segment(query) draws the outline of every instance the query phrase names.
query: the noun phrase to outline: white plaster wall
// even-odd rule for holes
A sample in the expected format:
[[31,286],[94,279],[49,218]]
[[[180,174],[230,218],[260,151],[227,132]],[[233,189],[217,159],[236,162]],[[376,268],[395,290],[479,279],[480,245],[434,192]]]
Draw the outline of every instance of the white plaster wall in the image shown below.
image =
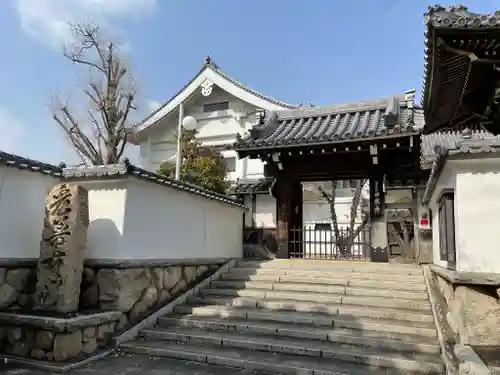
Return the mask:
[[0,166],[0,258],[38,258],[39,254],[41,237],[44,224],[46,191],[60,181],[56,178],[39,173],[22,170],[10,167]]
[[171,259],[238,258],[242,256],[242,236],[243,210],[237,207],[134,178],[128,179],[85,184],[90,194],[89,207],[92,221],[89,230],[89,239],[85,257],[95,259]]
[[120,180],[94,181],[82,181],[77,183],[83,186],[88,190],[89,204],[89,219],[90,221],[87,236],[87,246],[85,252],[85,259],[119,259],[122,254],[122,250],[126,243],[124,228],[127,200],[127,193],[128,187],[127,180],[119,179]]
[[491,272],[500,273],[500,254],[499,250],[500,240],[500,159],[493,158],[479,160],[454,162],[457,171],[455,197],[456,211],[456,242],[458,246],[458,270],[462,271],[485,272]]
[[[247,131],[257,122],[255,112],[257,108],[227,93],[216,86],[209,97],[198,96],[184,104],[184,116],[194,116],[197,120],[198,140],[204,145],[215,145],[234,144],[237,134],[243,135]],[[142,167],[155,172],[163,161],[170,161],[175,163],[176,155],[176,135],[178,123],[178,112],[174,111],[170,116],[162,120],[161,124],[155,130],[151,131],[147,139],[140,143],[140,163]],[[236,170],[228,175],[229,181],[235,181],[239,178],[258,178],[263,177],[263,161],[245,158],[236,160]],[[219,103],[217,102],[229,101],[229,110],[204,113],[203,108],[204,104]],[[236,156],[236,151],[224,151],[222,156],[227,157]]]
[[485,159],[448,160],[439,178],[429,206],[432,210],[433,220],[433,253],[434,263],[446,267],[448,262],[439,261],[439,228],[437,200],[442,190],[446,188],[455,189],[455,210],[454,214],[455,222],[456,268],[460,271],[483,272],[491,272],[500,273],[500,259],[498,249],[500,242],[500,233],[498,226],[500,219],[500,159],[492,158]]

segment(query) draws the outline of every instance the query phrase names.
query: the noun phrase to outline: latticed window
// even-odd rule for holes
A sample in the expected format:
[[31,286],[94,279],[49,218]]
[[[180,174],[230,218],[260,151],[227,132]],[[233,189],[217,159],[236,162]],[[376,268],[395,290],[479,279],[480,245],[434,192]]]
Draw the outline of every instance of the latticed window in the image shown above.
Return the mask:
[[438,214],[440,258],[440,260],[448,262],[448,268],[454,268],[456,263],[455,231],[454,214],[454,193],[444,193],[441,197],[438,203]]

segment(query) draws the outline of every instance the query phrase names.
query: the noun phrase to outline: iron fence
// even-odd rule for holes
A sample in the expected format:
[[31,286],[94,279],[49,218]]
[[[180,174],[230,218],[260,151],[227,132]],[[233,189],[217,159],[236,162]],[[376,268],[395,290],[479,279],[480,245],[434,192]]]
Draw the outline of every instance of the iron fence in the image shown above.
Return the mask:
[[292,229],[292,234],[289,246],[289,257],[294,258],[321,259],[342,260],[370,260],[370,254],[371,236],[369,226],[363,227],[359,232],[355,230],[353,234],[350,233],[348,228],[339,228],[337,236],[335,230],[329,226],[316,226],[307,228],[296,228]]

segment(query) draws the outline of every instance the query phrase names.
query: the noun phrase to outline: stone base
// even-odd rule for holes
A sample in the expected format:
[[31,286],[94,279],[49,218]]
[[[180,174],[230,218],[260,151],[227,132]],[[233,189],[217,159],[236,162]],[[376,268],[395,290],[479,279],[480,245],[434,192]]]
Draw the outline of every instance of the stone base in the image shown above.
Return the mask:
[[122,331],[128,329],[160,308],[166,305],[180,295],[216,271],[221,266],[217,264],[190,265],[176,264],[152,267],[145,264],[141,266],[133,265],[132,267],[122,268],[117,265],[101,267],[84,267],[80,299],[80,308],[89,310],[104,311],[120,311],[122,314],[116,330]]
[[45,316],[38,312],[28,314],[0,312],[0,344],[1,352],[14,357],[22,357],[51,362],[66,362],[72,360],[82,360],[106,349],[108,343],[115,332],[116,325],[122,316],[120,312],[113,311],[102,313],[80,313],[76,316],[71,318],[57,318]]
[[454,333],[458,335],[460,344],[475,346],[483,345],[492,346],[500,346],[500,303],[497,292],[498,288],[498,276],[470,273],[449,271],[436,266],[431,266],[436,286],[443,299],[446,306],[446,319]]

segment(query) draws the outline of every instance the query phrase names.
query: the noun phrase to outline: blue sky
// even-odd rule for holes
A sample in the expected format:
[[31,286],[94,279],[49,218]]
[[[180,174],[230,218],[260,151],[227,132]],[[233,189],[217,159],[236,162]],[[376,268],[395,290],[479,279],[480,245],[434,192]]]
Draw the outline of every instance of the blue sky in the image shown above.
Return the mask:
[[[291,103],[311,103],[319,105],[374,98],[416,88],[419,95],[422,81],[424,40],[423,14],[430,2],[422,0],[308,0],[4,0],[0,6],[0,40],[3,47],[0,68],[0,149],[53,163],[74,158],[63,135],[50,117],[50,92],[72,97],[82,78],[59,52],[66,31],[65,22],[90,19],[99,22],[124,45],[139,84],[139,107],[137,116],[145,116],[155,103],[164,101],[182,87],[198,70],[208,53],[226,73],[260,92]],[[470,11],[490,13],[500,8],[500,0],[473,0],[468,3]],[[443,1],[442,6],[455,2]]]

